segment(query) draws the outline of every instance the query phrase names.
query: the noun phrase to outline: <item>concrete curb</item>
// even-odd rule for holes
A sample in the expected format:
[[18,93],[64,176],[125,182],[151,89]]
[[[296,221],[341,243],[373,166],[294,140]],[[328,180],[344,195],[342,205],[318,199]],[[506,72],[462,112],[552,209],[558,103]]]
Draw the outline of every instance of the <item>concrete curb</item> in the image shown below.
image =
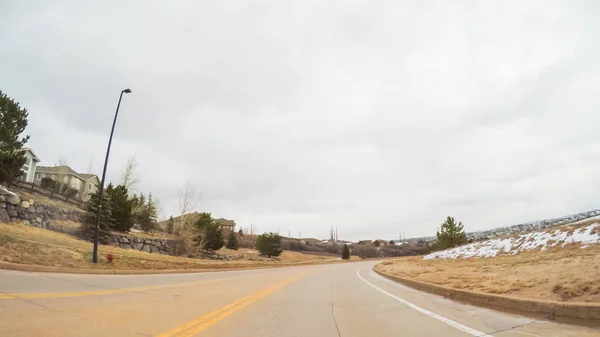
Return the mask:
[[552,315],[556,317],[560,317],[595,320],[600,319],[600,304],[593,303],[573,302],[562,302],[513,297],[502,295],[490,294],[447,287],[401,277],[389,274],[376,269],[378,265],[374,265],[373,271],[382,276],[389,279],[419,290],[443,296],[457,300],[487,306],[533,313],[543,313]]

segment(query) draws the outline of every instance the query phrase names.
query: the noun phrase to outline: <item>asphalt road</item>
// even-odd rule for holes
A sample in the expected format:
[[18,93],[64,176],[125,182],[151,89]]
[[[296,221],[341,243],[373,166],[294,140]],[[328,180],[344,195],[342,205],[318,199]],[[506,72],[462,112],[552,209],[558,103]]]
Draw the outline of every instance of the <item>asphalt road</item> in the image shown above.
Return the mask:
[[148,275],[80,275],[0,271],[0,336],[223,336],[227,337],[292,336],[342,337],[377,336],[491,336],[497,337],[522,336],[600,336],[600,329],[585,328],[543,319],[533,319],[457,303],[438,296],[420,292],[379,277],[370,270],[374,262],[361,262],[286,268],[192,274]]

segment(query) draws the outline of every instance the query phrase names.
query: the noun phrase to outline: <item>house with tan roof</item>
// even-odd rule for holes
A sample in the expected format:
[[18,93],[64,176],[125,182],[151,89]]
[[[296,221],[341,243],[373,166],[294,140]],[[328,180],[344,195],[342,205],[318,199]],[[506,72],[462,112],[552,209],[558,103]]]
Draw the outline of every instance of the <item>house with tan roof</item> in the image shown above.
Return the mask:
[[78,191],[77,198],[84,201],[89,200],[91,194],[96,192],[100,183],[97,175],[93,174],[83,174],[75,171],[67,165],[60,165],[56,166],[38,166],[36,170],[34,184],[41,185],[42,178],[50,178],[53,180],[70,188]]

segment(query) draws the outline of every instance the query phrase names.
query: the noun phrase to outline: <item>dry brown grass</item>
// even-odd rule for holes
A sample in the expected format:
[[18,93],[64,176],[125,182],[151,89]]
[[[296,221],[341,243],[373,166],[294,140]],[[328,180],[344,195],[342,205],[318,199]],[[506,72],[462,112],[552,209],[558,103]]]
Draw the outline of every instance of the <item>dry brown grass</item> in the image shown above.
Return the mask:
[[[224,249],[218,252],[224,254],[242,256],[242,259],[233,261],[205,260],[146,253],[138,251],[126,250],[115,247],[101,245],[99,249],[101,263],[95,264],[91,262],[92,244],[65,234],[15,223],[8,224],[0,223],[0,261],[23,264],[77,268],[102,269],[202,269],[239,268],[282,265],[298,263],[322,263],[330,261],[332,257],[305,254],[284,251],[279,261],[263,258],[247,249],[242,249],[234,251]],[[109,252],[117,258],[115,262],[111,264],[107,263],[106,256]]]
[[60,227],[72,229],[77,229],[81,227],[81,223],[68,220],[64,221],[65,220],[52,220],[52,225],[60,226]]
[[15,192],[23,199],[34,200],[34,204],[41,204],[51,206],[62,208],[69,210],[79,211],[83,211],[82,209],[75,205],[51,198],[43,195],[37,194],[33,194],[20,189],[16,189]]
[[593,245],[582,250],[579,245],[569,245],[564,248],[555,247],[545,251],[523,252],[517,255],[475,259],[425,260],[420,257],[407,257],[385,262],[377,266],[379,270],[403,277],[445,286],[482,292],[522,297],[564,301],[587,302],[600,302],[600,245]]

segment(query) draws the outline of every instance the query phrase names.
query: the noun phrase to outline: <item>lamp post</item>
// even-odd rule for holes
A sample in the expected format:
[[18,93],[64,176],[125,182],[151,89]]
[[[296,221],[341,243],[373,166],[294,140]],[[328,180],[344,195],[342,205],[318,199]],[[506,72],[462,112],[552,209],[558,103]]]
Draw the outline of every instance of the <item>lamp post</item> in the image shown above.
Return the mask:
[[128,88],[121,91],[113,122],[106,153],[101,182],[99,189],[99,194],[98,209],[96,223],[96,228],[94,237],[93,256],[93,263],[97,263],[98,257],[98,250],[99,232],[100,222],[102,207],[104,187],[107,167],[110,151],[113,135],[116,123],[121,102],[124,93],[128,94],[132,91]]

